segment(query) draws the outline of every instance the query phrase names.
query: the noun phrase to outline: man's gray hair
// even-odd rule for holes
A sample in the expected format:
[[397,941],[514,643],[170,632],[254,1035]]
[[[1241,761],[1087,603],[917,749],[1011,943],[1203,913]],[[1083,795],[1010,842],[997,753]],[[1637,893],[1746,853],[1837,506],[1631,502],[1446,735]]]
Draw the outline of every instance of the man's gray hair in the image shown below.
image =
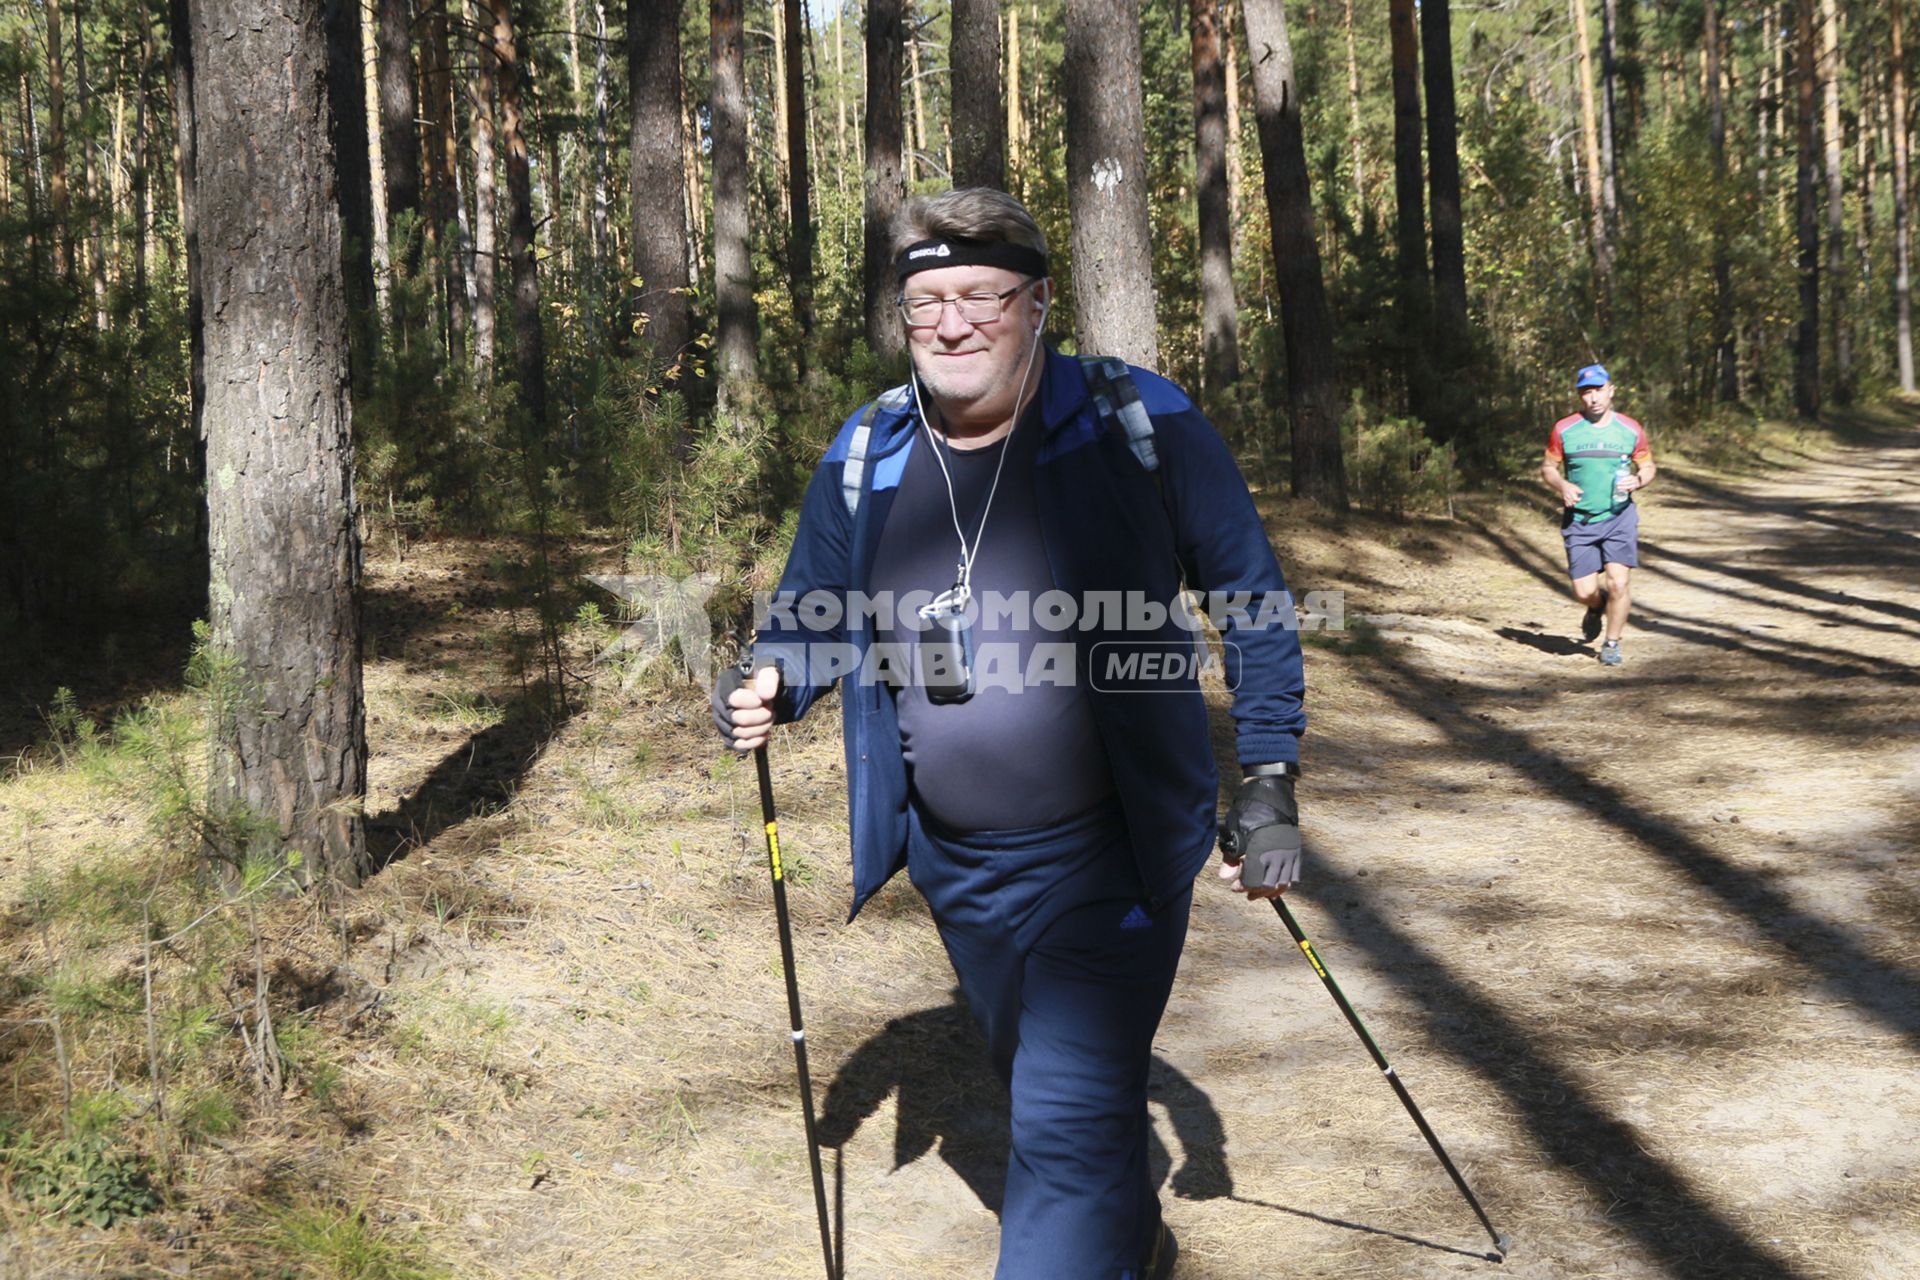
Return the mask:
[[955,188],[934,195],[916,195],[909,198],[893,220],[890,256],[897,258],[908,246],[928,239],[945,238],[1009,242],[1033,249],[1044,256],[1048,253],[1045,237],[1031,213],[1013,196],[990,187]]

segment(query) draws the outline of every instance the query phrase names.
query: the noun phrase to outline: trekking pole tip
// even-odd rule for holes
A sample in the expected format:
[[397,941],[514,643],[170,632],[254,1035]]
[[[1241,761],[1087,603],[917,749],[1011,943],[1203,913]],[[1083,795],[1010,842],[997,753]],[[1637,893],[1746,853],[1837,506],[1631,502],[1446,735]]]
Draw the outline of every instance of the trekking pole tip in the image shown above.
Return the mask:
[[1511,1250],[1511,1236],[1505,1233],[1497,1235],[1495,1243],[1496,1249],[1485,1256],[1487,1260],[1496,1263],[1503,1263]]

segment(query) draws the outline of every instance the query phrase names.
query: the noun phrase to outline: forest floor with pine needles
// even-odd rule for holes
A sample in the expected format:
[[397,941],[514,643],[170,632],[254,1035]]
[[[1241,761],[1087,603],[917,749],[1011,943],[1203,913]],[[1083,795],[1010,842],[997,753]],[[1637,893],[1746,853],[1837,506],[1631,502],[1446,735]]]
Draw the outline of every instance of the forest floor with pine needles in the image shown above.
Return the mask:
[[[1920,413],[1911,405],[1857,416],[1839,436],[1773,433],[1765,462],[1736,473],[1670,454],[1647,500],[1626,666],[1609,671],[1581,641],[1548,496],[1535,485],[1461,501],[1454,519],[1343,517],[1260,496],[1294,590],[1343,590],[1349,630],[1310,638],[1303,808],[1310,876],[1289,901],[1500,1230],[1514,1241],[1504,1265],[1483,1260],[1487,1239],[1271,911],[1204,880],[1154,1064],[1157,1169],[1185,1280],[1453,1276],[1892,1280],[1920,1272]],[[143,959],[138,909],[153,796],[86,762],[72,722],[0,777],[0,953],[9,976],[0,1020],[0,1107],[16,1119],[0,1212],[0,1277],[294,1276],[346,1280],[812,1277],[822,1273],[752,771],[714,750],[703,690],[650,677],[624,689],[610,675],[553,718],[510,675],[514,620],[497,589],[509,546],[449,541],[368,557],[370,812],[384,867],[363,886],[321,902],[263,895],[250,930],[235,905],[195,971],[184,954]],[[830,709],[777,734],[771,751],[814,1074],[848,1278],[986,1277],[993,1270],[1007,1113],[922,904],[902,877],[852,923],[838,716]],[[64,1114],[149,1159],[165,1203],[107,1228],[54,1226],[29,1191]],[[251,990],[259,944],[288,1046],[286,1089],[269,1107],[244,1073],[232,1011],[182,1012],[193,993]],[[143,1011],[152,1002],[169,1077],[156,1111]]]

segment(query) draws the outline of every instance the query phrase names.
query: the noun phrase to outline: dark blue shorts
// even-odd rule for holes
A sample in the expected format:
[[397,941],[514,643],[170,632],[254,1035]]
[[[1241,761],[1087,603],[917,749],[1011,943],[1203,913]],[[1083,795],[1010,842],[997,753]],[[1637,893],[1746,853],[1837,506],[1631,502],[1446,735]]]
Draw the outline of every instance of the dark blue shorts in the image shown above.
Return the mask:
[[1637,505],[1630,503],[1624,510],[1611,517],[1584,524],[1577,522],[1570,511],[1563,518],[1562,532],[1565,543],[1570,576],[1575,579],[1602,572],[1604,565],[1610,563],[1638,568],[1637,545],[1639,518]]

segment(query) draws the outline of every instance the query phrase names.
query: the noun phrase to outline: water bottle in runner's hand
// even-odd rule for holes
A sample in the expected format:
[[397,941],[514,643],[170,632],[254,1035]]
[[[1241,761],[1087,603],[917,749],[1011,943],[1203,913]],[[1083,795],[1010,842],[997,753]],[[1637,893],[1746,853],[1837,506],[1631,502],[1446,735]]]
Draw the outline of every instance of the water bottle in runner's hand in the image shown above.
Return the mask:
[[1631,491],[1622,488],[1623,483],[1635,473],[1630,461],[1623,460],[1617,468],[1613,483],[1613,497],[1616,504],[1628,500]]

